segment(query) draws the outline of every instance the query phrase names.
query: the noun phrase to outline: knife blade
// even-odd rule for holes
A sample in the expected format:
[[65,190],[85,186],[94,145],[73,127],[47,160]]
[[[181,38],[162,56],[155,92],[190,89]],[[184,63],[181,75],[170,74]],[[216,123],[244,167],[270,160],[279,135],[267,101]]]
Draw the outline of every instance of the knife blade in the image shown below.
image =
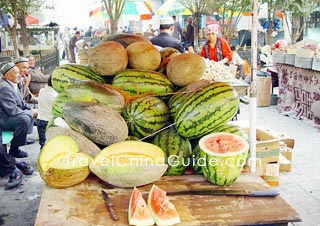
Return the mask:
[[236,196],[240,196],[259,197],[274,197],[279,195],[279,191],[273,190],[257,190],[253,191],[247,190],[219,190],[210,189],[206,190],[191,190],[169,191],[165,194],[174,196],[179,195],[215,195]]
[[103,190],[101,190],[103,198],[105,202],[105,204],[109,211],[111,217],[113,221],[118,221],[119,219],[119,218],[114,208],[114,206],[108,194],[108,193]]

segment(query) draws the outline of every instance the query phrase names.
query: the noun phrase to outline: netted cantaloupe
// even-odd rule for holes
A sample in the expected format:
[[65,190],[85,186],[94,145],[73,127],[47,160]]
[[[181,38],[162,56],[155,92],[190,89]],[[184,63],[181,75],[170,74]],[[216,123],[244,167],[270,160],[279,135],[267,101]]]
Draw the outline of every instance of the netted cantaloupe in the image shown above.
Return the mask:
[[143,36],[134,34],[130,34],[120,33],[122,34],[117,34],[111,35],[102,40],[101,42],[112,41],[114,41],[120,43],[125,48],[131,44],[132,43],[140,41],[141,42],[146,42],[151,43],[149,39]]
[[112,76],[116,73],[126,68],[128,63],[128,57],[125,49],[122,45],[117,42],[113,41],[109,41],[105,42],[100,42],[97,46],[93,47],[88,50],[89,64],[90,67],[93,71],[102,76]]
[[185,53],[174,56],[171,60],[170,60],[168,64],[166,69],[167,75],[170,81],[176,85],[181,87],[189,84],[200,79],[203,75],[205,71],[206,67],[206,65],[204,59],[200,56],[196,54],[192,53]]
[[128,56],[128,58],[129,66],[134,69],[149,70],[155,70],[159,67],[161,60],[161,56],[158,50],[151,43],[145,42],[135,42],[131,44],[126,48],[126,49]]

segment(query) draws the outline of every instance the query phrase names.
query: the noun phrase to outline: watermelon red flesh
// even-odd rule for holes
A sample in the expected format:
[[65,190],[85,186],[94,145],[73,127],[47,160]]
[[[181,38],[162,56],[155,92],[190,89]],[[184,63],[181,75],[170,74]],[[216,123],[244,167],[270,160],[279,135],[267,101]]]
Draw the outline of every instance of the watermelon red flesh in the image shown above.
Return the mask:
[[213,137],[209,138],[204,141],[204,146],[208,149],[215,154],[220,153],[237,152],[243,149],[245,145],[240,140],[236,139],[234,139],[234,136],[226,134],[220,135],[220,134]]
[[180,223],[180,219],[174,204],[171,203],[166,195],[166,192],[161,189],[155,185],[153,185],[149,193],[148,200],[148,206],[153,217],[157,225],[173,225],[179,223]]
[[155,223],[150,213],[146,203],[142,196],[141,192],[135,187],[134,188],[132,192],[129,204],[128,215],[128,220],[130,225],[152,225]]
[[206,179],[214,184],[223,186],[232,184],[239,176],[247,157],[249,149],[249,143],[244,138],[234,134],[228,133],[214,133],[205,136],[201,138],[199,142],[200,152],[200,157],[206,163],[202,165],[202,170],[204,175]]

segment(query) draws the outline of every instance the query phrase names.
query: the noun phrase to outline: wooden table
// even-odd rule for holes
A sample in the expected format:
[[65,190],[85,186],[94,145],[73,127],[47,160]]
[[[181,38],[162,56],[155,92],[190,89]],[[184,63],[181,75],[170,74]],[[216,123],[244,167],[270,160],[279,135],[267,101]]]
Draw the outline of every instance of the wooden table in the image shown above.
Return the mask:
[[[42,196],[35,224],[36,226],[77,225],[75,226],[104,225],[108,226],[115,225],[128,225],[127,221],[128,207],[130,196],[133,189],[115,188],[103,182],[96,177],[90,176],[85,182],[73,187],[62,189],[55,189],[45,186]],[[229,225],[282,224],[286,225],[289,222],[296,222],[301,220],[297,212],[288,205],[280,196],[276,197],[261,197],[223,196],[186,195],[184,196],[169,196],[169,198],[175,205],[181,219],[180,225]],[[222,187],[214,186],[206,181],[202,175],[185,175],[181,176],[162,177],[162,179],[154,183],[166,191],[195,189],[204,188],[222,189]],[[235,183],[223,189],[248,189],[261,190],[270,188],[258,175],[245,173],[241,175]],[[120,219],[116,222],[112,221],[106,208],[101,193],[101,189],[106,190],[110,196],[118,213]],[[138,188],[142,192],[148,192],[152,185],[147,185]]]

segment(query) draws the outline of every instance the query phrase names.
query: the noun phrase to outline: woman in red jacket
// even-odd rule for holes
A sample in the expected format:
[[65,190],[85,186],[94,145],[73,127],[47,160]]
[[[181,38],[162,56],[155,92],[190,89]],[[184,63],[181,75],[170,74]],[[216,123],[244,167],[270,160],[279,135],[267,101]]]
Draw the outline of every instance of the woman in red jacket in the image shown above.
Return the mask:
[[219,32],[219,25],[217,24],[211,24],[207,26],[206,31],[206,36],[208,40],[202,48],[202,50],[200,54],[200,56],[207,58],[211,60],[220,62],[220,63],[224,64],[228,63],[232,61],[232,52],[228,43],[224,38],[217,37],[217,36]]

